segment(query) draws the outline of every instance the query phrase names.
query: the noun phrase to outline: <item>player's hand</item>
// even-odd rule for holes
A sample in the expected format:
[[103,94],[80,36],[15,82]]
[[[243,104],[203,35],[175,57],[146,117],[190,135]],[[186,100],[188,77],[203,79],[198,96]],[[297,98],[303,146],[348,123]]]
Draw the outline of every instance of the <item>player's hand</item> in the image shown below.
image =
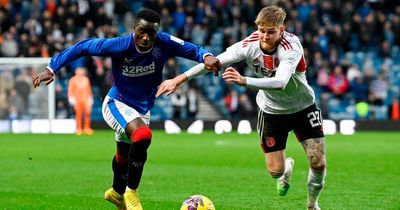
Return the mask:
[[73,107],[74,107],[76,103],[76,101],[74,97],[68,97],[68,101],[72,108]]
[[45,69],[44,71],[38,74],[33,76],[32,79],[32,83],[35,89],[37,87],[42,83],[40,82],[45,82],[46,85],[48,85],[52,82],[54,81],[54,75],[49,69]]
[[246,83],[246,78],[241,75],[236,69],[232,67],[228,67],[224,72],[222,75],[222,78],[228,83],[233,83],[237,84],[241,86],[245,86],[247,82]]
[[218,73],[221,69],[222,65],[219,60],[215,57],[211,55],[207,55],[204,59],[204,64],[206,69],[210,71],[213,71],[215,76],[218,76]]
[[170,80],[166,80],[160,85],[156,94],[156,97],[158,97],[164,94],[166,94],[166,96],[168,96],[174,92],[177,88],[178,86],[174,79],[168,79]]

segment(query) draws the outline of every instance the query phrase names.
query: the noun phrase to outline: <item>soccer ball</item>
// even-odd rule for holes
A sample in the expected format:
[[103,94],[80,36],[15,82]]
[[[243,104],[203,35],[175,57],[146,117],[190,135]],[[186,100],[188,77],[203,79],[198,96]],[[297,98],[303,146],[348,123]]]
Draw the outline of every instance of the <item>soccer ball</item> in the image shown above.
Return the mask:
[[180,210],[215,210],[215,208],[211,200],[208,198],[202,195],[192,195],[183,202],[181,207]]

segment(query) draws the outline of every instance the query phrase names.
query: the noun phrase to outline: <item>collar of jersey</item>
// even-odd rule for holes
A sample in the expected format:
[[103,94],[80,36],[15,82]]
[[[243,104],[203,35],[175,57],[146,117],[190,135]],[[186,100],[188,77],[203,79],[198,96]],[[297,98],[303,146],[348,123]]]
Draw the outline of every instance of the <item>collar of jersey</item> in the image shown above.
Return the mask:
[[266,52],[262,50],[261,46],[259,46],[261,51],[262,51],[263,54],[268,55],[272,55],[276,53],[278,48],[277,46],[274,50],[270,52]]
[[148,53],[153,49],[154,45],[153,43],[153,45],[150,49],[146,51],[142,51],[137,47],[136,43],[134,44],[136,49],[138,52],[143,54]]
[[150,49],[146,51],[142,51],[137,47],[134,37],[134,32],[132,35],[134,41],[134,45],[137,51],[140,53],[144,54],[150,52],[154,47],[154,42],[153,45]]

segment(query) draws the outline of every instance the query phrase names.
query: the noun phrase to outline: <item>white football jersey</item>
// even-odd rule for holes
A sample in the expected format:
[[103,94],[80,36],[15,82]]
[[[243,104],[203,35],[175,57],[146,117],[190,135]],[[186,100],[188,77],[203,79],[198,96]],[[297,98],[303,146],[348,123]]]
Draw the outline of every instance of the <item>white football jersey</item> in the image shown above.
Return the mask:
[[306,69],[303,48],[297,36],[284,31],[281,42],[275,51],[270,54],[264,54],[260,47],[259,36],[259,32],[257,31],[252,34],[243,40],[234,44],[217,57],[225,65],[245,60],[250,69],[260,78],[271,78],[275,77],[276,72],[283,68],[287,68],[291,74],[289,81],[283,89],[273,89],[271,88],[259,89],[256,100],[260,109],[267,113],[276,114],[291,114],[302,110],[313,104],[315,100],[314,92],[307,82],[305,73]]

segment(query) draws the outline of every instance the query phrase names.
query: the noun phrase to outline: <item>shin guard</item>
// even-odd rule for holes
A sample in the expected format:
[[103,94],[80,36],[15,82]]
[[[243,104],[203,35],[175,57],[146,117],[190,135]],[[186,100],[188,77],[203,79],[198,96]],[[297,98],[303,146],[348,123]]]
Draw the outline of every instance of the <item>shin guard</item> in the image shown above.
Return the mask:
[[128,180],[127,184],[130,189],[137,189],[139,185],[142,176],[143,168],[147,158],[147,150],[150,145],[152,136],[151,130],[146,126],[144,126],[139,128],[133,133],[131,137],[132,143],[129,150],[129,155],[128,176]]
[[113,185],[112,185],[114,190],[119,193],[122,194],[126,191],[125,190],[127,183],[128,163],[127,159],[126,158],[124,159],[119,156],[118,155],[114,156],[112,163],[112,168],[114,173],[113,178]]

